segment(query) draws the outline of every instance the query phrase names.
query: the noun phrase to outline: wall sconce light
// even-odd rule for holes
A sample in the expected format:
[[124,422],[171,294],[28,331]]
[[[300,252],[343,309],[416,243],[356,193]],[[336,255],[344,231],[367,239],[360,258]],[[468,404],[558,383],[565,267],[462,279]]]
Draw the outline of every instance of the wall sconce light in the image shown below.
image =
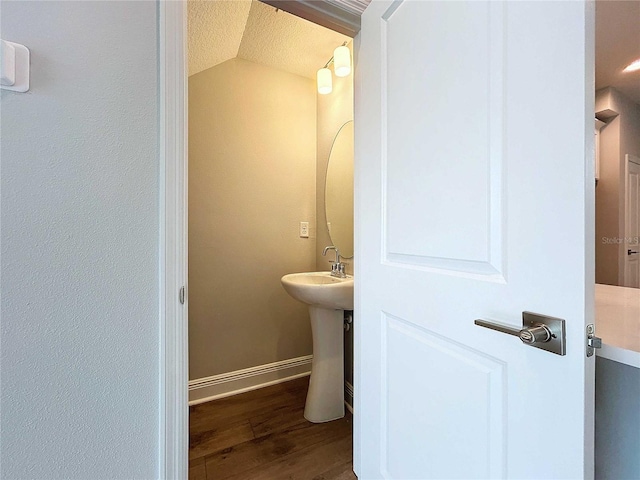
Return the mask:
[[317,85],[318,93],[323,94],[328,94],[332,92],[332,77],[331,70],[326,67],[317,70]]
[[342,46],[337,47],[334,51],[334,55],[323,68],[319,69],[317,73],[317,85],[318,93],[323,94],[328,94],[332,92],[332,74],[329,66],[333,63],[336,76],[341,77],[347,77],[351,72],[351,53],[345,42]]
[[623,72],[632,72],[640,70],[640,58],[638,59],[637,59],[624,68]]
[[340,77],[344,77],[348,76],[351,72],[351,56],[349,48],[344,45],[336,48],[334,52],[334,69],[336,76]]

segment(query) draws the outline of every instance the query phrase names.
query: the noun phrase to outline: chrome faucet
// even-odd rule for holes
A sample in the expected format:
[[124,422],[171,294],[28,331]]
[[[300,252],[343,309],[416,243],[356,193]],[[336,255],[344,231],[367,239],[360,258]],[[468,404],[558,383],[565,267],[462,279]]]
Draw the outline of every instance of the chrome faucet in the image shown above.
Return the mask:
[[339,253],[339,249],[335,246],[328,246],[323,249],[322,255],[325,256],[329,250],[335,250],[335,261],[330,263],[332,264],[331,271],[331,276],[342,278],[346,278],[345,268],[346,264],[341,262],[341,258]]

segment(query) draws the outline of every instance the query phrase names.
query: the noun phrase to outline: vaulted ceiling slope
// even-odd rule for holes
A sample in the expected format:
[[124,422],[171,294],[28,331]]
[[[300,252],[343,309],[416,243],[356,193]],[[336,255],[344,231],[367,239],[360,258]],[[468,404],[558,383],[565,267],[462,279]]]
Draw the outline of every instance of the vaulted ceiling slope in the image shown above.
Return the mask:
[[237,56],[249,13],[252,1],[248,0],[220,1],[189,0],[187,5],[188,11],[188,53],[189,75],[193,75]]
[[195,74],[233,58],[240,58],[313,79],[318,69],[324,66],[331,57],[335,48],[346,41],[351,41],[349,37],[327,29],[255,0],[188,0],[188,29],[189,75]]

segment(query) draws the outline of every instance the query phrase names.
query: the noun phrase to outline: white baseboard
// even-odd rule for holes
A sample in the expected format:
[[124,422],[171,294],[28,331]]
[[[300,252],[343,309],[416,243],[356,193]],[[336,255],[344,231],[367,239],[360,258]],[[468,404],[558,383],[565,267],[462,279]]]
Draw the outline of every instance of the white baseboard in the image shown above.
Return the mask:
[[351,405],[346,401],[345,402],[345,406],[349,412],[353,415],[354,413],[354,411]]
[[352,403],[353,402],[354,388],[352,384],[347,381],[345,381],[345,404],[347,408],[352,414],[354,413]]
[[189,381],[189,405],[194,405],[234,395],[299,378],[310,374],[311,368],[312,355],[300,357],[221,374]]

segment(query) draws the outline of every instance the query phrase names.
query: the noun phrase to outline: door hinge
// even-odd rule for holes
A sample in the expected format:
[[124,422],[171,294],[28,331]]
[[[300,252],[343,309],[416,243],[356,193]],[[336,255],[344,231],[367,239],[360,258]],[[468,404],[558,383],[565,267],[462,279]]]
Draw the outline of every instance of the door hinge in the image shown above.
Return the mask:
[[179,299],[180,303],[184,305],[185,301],[185,288],[183,285],[179,290]]
[[586,356],[589,357],[593,356],[595,352],[595,349],[602,347],[602,341],[600,337],[595,336],[595,326],[592,324],[588,324],[586,328],[587,337],[586,352]]

